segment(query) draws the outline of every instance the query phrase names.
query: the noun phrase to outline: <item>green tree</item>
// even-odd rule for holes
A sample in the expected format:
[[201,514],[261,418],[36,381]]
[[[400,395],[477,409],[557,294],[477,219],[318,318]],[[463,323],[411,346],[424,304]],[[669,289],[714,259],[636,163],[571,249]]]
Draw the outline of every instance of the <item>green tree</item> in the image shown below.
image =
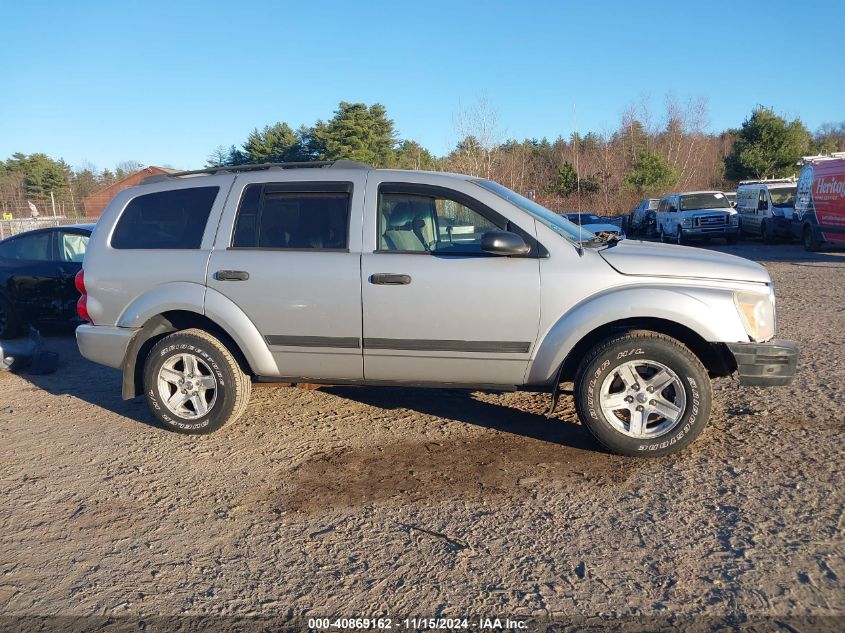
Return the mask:
[[318,121],[308,134],[307,149],[312,156],[316,153],[318,158],[327,160],[346,159],[361,161],[377,167],[389,165],[394,157],[396,141],[393,121],[387,118],[386,109],[380,103],[371,106],[361,103],[340,102],[333,118],[327,122]]
[[577,192],[578,186],[578,177],[575,169],[570,162],[564,162],[559,168],[552,188],[553,192],[565,197]]
[[8,173],[13,174],[18,173],[23,175],[24,192],[27,196],[35,198],[44,198],[49,197],[52,191],[55,196],[68,191],[68,166],[62,161],[57,161],[40,152],[28,155],[21,153],[16,153],[6,161],[5,168]]
[[772,109],[760,106],[756,108],[738,131],[732,151],[726,159],[726,176],[733,180],[741,180],[746,178],[783,177],[795,173],[797,160],[810,151],[811,135],[799,118],[789,122],[775,113]]
[[625,174],[623,178],[623,185],[628,189],[633,190],[642,195],[655,193],[675,185],[679,179],[679,173],[663,156],[655,152],[645,150],[641,150],[637,157],[632,170]]
[[413,169],[432,170],[435,166],[435,160],[429,151],[416,142],[409,140],[404,140],[396,150],[394,156],[391,166],[400,169]]
[[302,156],[301,141],[299,135],[286,123],[280,122],[270,126],[265,126],[262,130],[254,129],[249,135],[242,149],[248,163],[256,164],[270,162],[289,162],[301,160]]

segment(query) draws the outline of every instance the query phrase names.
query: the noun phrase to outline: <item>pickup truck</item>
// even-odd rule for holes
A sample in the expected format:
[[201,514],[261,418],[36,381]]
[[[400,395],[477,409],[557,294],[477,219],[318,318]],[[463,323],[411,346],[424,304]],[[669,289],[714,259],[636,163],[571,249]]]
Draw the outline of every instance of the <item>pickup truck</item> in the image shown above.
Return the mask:
[[506,391],[520,389],[549,392],[553,409],[562,384],[572,383],[579,419],[603,447],[624,455],[664,455],[688,445],[704,428],[711,412],[711,378],[736,373],[741,383],[760,386],[789,384],[796,369],[798,350],[794,343],[775,340],[775,299],[771,280],[764,267],[744,259],[698,249],[601,237],[491,180],[455,174],[375,169],[348,160],[219,168],[151,177],[140,186],[117,193],[95,228],[78,279],[80,316],[90,322],[77,328],[78,347],[85,358],[122,370],[124,399],[144,395],[155,417],[167,428],[180,433],[209,433],[244,413],[254,381],[413,386]]

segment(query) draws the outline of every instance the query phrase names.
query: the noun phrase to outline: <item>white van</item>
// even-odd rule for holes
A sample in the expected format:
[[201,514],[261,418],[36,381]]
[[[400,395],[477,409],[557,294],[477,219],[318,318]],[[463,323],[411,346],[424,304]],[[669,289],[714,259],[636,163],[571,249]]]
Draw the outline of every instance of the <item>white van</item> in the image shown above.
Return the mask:
[[797,180],[793,178],[773,180],[741,181],[737,190],[736,207],[739,217],[741,235],[749,235],[760,236],[763,242],[767,244],[772,243],[776,237],[791,239],[791,224],[797,186]]

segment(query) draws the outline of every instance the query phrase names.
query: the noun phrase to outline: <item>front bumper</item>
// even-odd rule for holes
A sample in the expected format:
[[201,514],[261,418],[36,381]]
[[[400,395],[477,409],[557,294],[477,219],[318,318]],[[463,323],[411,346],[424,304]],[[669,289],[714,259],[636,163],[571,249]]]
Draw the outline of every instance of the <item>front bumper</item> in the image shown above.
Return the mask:
[[716,237],[729,237],[738,236],[738,226],[734,225],[711,226],[705,227],[686,227],[682,225],[681,228],[685,237],[695,238]]
[[740,384],[750,386],[777,386],[790,384],[796,373],[799,354],[799,348],[795,342],[786,340],[773,340],[767,343],[730,343],[726,344],[736,361]]

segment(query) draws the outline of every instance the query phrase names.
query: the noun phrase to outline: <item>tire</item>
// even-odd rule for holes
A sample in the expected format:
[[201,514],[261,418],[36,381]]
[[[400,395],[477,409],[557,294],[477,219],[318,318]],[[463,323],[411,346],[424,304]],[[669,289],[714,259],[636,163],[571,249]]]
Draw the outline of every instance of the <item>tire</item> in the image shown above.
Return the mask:
[[153,346],[145,360],[144,375],[145,396],[152,413],[166,429],[184,434],[208,434],[243,415],[251,393],[251,381],[227,347],[219,339],[200,329],[187,329],[166,336]]
[[0,295],[0,339],[9,339],[14,338],[20,333],[21,327],[20,321],[11,303],[4,297]]
[[663,226],[661,225],[659,233],[660,242],[662,243],[666,243],[668,242]]
[[676,242],[678,245],[682,245],[686,244],[687,240],[684,236],[684,232],[680,226],[677,227]]
[[816,252],[821,248],[821,243],[817,238],[811,226],[809,225],[805,225],[802,232],[802,242],[805,250],[809,252]]
[[[575,402],[579,417],[598,443],[613,453],[630,456],[661,456],[676,452],[691,443],[703,430],[709,420],[712,398],[712,390],[707,371],[697,357],[684,345],[674,338],[656,332],[633,331],[604,340],[589,351],[579,367],[575,382]],[[649,382],[659,376],[658,381],[670,380],[657,392],[648,392]],[[639,429],[631,424],[638,413],[645,416],[645,425]]]

